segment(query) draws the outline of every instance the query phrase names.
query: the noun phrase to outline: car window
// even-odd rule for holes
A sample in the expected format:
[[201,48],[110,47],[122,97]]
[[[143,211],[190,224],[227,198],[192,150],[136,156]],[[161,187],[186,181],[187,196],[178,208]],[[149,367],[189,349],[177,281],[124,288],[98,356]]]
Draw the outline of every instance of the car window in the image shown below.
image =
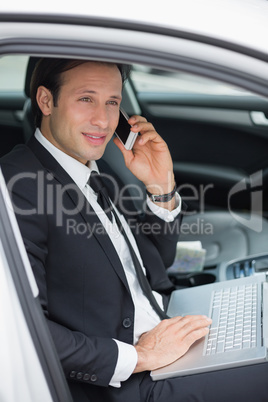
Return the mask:
[[10,91],[15,92],[19,91],[20,92],[24,90],[25,74],[28,60],[28,56],[22,55],[17,55],[13,56],[8,56],[0,57],[0,93],[3,92]]
[[151,68],[139,65],[135,65],[132,71],[131,78],[135,88],[138,93],[142,92],[159,93],[180,93],[184,94],[187,93],[191,94],[224,95],[233,95],[235,96],[250,95],[250,93],[240,88],[214,80],[196,75],[182,72],[170,72]]

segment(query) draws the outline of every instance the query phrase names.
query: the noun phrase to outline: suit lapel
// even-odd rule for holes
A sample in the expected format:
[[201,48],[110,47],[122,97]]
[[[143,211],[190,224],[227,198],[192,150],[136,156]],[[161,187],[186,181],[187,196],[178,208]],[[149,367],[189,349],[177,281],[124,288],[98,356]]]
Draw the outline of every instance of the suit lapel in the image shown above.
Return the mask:
[[[65,192],[71,199],[75,208],[78,204],[80,199],[85,200],[85,196],[64,169],[60,165],[54,157],[32,136],[27,145],[32,151],[43,166],[62,186],[66,186],[66,190]],[[100,227],[101,223],[98,217],[91,208],[90,204],[87,201],[82,203],[81,208],[78,208],[78,211],[81,215],[83,219],[92,230],[92,233],[108,258],[112,266],[128,290],[130,292],[122,264],[114,247],[110,239],[103,226],[103,230],[99,234],[94,228]]]

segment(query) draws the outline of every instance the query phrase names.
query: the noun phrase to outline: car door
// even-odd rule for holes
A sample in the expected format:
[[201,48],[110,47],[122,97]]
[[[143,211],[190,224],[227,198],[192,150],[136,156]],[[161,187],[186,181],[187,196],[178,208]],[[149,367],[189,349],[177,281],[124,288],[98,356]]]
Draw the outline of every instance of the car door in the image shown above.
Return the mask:
[[[267,185],[268,113],[268,101],[260,96],[222,82],[203,77],[182,72],[169,72],[136,66],[132,74],[132,81],[142,112],[153,124],[166,141],[172,154],[177,184],[191,211],[202,212],[210,210],[231,210],[250,211],[252,200],[252,191],[260,186],[263,193],[263,202],[264,216],[268,215]],[[241,180],[245,182],[244,186],[236,187]]]
[[14,402],[18,400],[32,402],[38,401],[43,402],[71,402],[72,399],[50,334],[48,330],[38,297],[38,290],[23,243],[17,222],[13,211],[4,179],[0,170],[0,321],[1,329],[0,333],[1,379],[1,401]]
[[[9,198],[4,180],[0,169],[0,321],[1,391],[1,401],[15,402],[19,400],[34,402],[71,401],[72,399],[52,340],[50,335],[38,297],[38,290],[34,279]],[[24,142],[23,125],[23,109],[25,100],[24,89],[25,72],[28,61],[28,56],[19,56],[3,56],[0,60],[0,157],[8,152],[17,144]]]

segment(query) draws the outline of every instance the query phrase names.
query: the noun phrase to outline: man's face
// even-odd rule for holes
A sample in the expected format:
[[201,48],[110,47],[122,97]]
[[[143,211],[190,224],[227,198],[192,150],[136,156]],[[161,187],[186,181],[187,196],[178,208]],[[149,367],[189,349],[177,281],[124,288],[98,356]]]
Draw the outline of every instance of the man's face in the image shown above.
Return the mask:
[[45,111],[42,121],[41,130],[42,134],[53,144],[62,151],[84,164],[88,161],[93,160],[97,160],[102,157],[107,144],[112,137],[118,123],[119,115],[119,106],[121,101],[122,87],[122,80],[120,72],[116,65],[111,65],[92,62],[88,62],[62,73],[63,84],[60,89],[57,106],[54,106],[52,100],[48,101],[49,108],[49,112]]

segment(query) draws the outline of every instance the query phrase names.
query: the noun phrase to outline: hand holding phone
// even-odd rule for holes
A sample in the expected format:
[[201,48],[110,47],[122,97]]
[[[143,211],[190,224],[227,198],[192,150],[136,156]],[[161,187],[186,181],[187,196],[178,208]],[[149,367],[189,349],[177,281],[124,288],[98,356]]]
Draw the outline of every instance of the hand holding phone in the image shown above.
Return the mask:
[[127,150],[131,150],[138,134],[131,131],[131,126],[128,122],[129,117],[125,111],[121,108],[120,109],[120,113],[119,122],[115,132],[116,135]]

